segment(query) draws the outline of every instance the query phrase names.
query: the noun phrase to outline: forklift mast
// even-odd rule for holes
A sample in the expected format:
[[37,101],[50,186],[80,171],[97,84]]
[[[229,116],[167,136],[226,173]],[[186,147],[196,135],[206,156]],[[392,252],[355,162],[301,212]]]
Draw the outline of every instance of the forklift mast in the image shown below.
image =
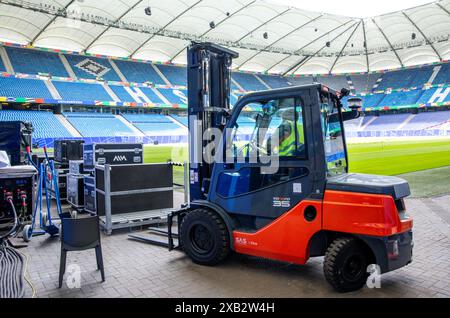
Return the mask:
[[232,63],[232,59],[238,57],[238,53],[232,51],[211,43],[192,43],[188,48],[187,52],[188,62],[188,104],[189,126],[190,186],[190,201],[197,200],[202,200],[206,198],[212,172],[213,164],[205,159],[203,152],[208,142],[203,140],[203,136],[205,132],[211,129],[217,129],[223,132],[230,114],[231,69]]

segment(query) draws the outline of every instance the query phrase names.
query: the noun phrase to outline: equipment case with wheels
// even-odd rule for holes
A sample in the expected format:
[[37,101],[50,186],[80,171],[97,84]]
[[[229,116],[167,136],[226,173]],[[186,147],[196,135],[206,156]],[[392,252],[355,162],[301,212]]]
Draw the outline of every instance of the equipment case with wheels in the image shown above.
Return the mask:
[[84,176],[84,200],[85,208],[84,206],[85,211],[92,214],[96,214],[97,209],[96,208],[96,194],[95,181],[95,177],[91,176]]
[[80,209],[84,207],[84,176],[82,175],[78,175],[70,173],[67,176],[67,200],[69,204],[73,207],[77,209]]
[[72,160],[83,160],[83,148],[84,140],[56,140],[54,143],[54,156],[56,162],[64,164],[68,164]]
[[12,166],[23,165],[27,163],[26,148],[31,147],[32,141],[32,135],[33,129],[31,123],[19,122],[0,122],[0,150],[6,152],[10,158],[10,162]]
[[92,144],[85,144],[83,153],[84,167],[85,171],[94,171],[96,165],[103,165],[107,164],[112,165],[134,165],[143,163],[143,143],[134,143],[130,144],[124,143],[108,143],[104,144],[98,143]]

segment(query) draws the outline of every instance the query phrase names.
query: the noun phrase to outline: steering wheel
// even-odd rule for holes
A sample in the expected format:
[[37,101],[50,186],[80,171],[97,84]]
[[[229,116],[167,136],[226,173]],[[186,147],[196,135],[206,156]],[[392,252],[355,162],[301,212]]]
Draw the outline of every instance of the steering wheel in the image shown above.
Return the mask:
[[239,148],[238,153],[239,154],[243,156],[245,147],[246,148],[248,148],[248,151],[246,156],[244,157],[248,157],[250,153],[250,148],[253,149],[257,150],[260,153],[264,155],[268,155],[267,151],[264,149],[258,146],[254,140],[251,140],[249,143]]

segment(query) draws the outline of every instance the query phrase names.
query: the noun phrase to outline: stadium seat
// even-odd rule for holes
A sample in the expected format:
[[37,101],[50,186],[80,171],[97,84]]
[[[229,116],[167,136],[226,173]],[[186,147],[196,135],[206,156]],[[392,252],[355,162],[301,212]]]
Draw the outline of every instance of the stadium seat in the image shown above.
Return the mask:
[[36,98],[53,99],[53,98],[43,80],[26,79],[22,79],[11,77],[0,77],[0,96],[16,98]]
[[365,129],[366,131],[373,130],[385,131],[388,130],[395,130],[401,126],[411,115],[412,114],[407,113],[405,114],[383,115],[378,117],[375,121],[371,122]]
[[446,63],[448,64],[442,64],[441,68],[439,72],[433,82],[433,84],[450,84],[450,63]]
[[389,88],[395,89],[402,88],[421,87],[427,83],[433,73],[433,67],[425,67],[410,69],[388,72],[383,75],[382,80],[377,90],[385,90]]
[[[160,98],[151,88],[145,87],[131,87],[125,88],[124,86],[116,85],[108,85],[111,89],[117,96],[122,102],[141,103],[145,103],[150,102],[156,104],[165,104]],[[127,90],[132,91],[130,92],[135,92],[134,99]],[[146,99],[140,94],[142,94],[147,97]]]
[[319,76],[316,81],[327,86],[335,90],[339,91],[343,88],[345,88],[349,89],[348,81],[346,77],[344,76]]
[[253,74],[242,73],[234,72],[236,73],[232,73],[232,78],[242,87],[247,91],[256,91],[267,90],[267,87],[258,80]]
[[188,127],[188,118],[187,116],[183,116],[172,114],[171,117],[183,125],[187,127]]
[[274,89],[287,87],[292,86],[292,83],[290,83],[288,78],[274,75],[270,75],[258,74],[257,76],[267,84],[270,88]]
[[67,82],[53,81],[53,84],[59,93],[61,97],[65,100],[84,101],[112,101],[112,98],[100,84],[96,84],[72,82]]
[[168,65],[156,65],[156,66],[172,85],[181,86],[187,86],[187,70],[185,67],[181,67]]
[[5,110],[0,110],[0,121],[20,121],[31,122],[35,130],[33,134],[33,138],[68,138],[72,137],[70,133],[67,130],[55,116],[52,112],[38,111],[27,111]]
[[182,104],[187,104],[187,92],[186,90],[174,89],[163,89],[159,88],[158,90],[170,103],[175,104],[179,104],[184,105]]
[[363,102],[363,109],[375,107],[379,106],[379,104],[383,99],[386,96],[383,94],[369,94],[371,95],[362,96]]
[[188,132],[179,125],[175,123],[168,117],[163,115],[155,114],[122,114],[123,117],[130,122],[146,135],[149,136],[158,136],[179,135],[183,135]]
[[419,98],[422,93],[422,90],[413,90],[415,91],[401,92],[394,92],[390,94],[385,95],[384,97],[378,105],[379,106],[383,107],[387,106],[391,107],[394,106],[398,106],[415,105],[418,101]]
[[309,77],[289,77],[289,82],[296,86],[302,85],[306,85],[311,84],[315,81],[314,80],[312,76],[307,76]]
[[150,82],[156,85],[166,85],[162,78],[157,73],[150,64],[146,63],[134,62],[129,61],[115,60],[114,62],[129,82],[140,83]]
[[91,113],[77,113],[63,113],[67,119],[77,130],[84,137],[104,137],[127,136],[133,136],[135,135],[133,131],[121,121],[111,114]]
[[435,112],[430,112],[420,113],[413,118],[409,123],[402,128],[404,130],[420,130],[437,128],[439,129],[441,125],[450,122],[450,111],[437,111]]
[[6,68],[1,57],[0,58],[0,72],[6,72]]
[[31,75],[42,73],[48,74],[59,77],[70,77],[57,53],[47,52],[36,50],[10,47],[6,47],[6,50],[12,65],[16,73],[33,74]]
[[111,89],[122,102],[128,102],[132,103],[136,102],[126,90],[124,86],[114,85],[109,85],[109,86]]
[[353,83],[356,93],[360,94],[361,93],[368,93],[372,92],[375,85],[379,78],[380,78],[381,74],[365,74],[363,75],[350,75],[350,77]]

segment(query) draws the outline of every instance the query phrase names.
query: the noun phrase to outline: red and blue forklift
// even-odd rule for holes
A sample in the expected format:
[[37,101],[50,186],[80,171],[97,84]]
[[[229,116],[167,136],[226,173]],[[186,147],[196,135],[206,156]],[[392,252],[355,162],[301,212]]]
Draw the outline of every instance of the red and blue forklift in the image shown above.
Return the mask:
[[[297,264],[305,264],[310,258],[324,256],[324,274],[328,282],[339,292],[355,291],[363,287],[369,277],[368,266],[377,264],[381,274],[407,266],[412,260],[413,240],[412,233],[413,221],[407,214],[404,199],[411,194],[407,181],[393,177],[349,173],[349,163],[343,122],[359,118],[361,103],[356,99],[351,100],[351,109],[344,109],[341,100],[350,93],[344,88],[340,93],[320,84],[314,84],[250,93],[241,97],[231,111],[230,102],[232,60],[238,57],[237,53],[210,43],[193,43],[188,49],[188,105],[190,141],[189,202],[186,207],[171,214],[169,218],[169,249],[174,249],[174,237],[179,238],[179,246],[196,264],[212,266],[223,262],[232,252]],[[172,223],[176,218],[178,226],[178,236],[171,232]],[[266,158],[275,158],[276,167],[272,170]]]

